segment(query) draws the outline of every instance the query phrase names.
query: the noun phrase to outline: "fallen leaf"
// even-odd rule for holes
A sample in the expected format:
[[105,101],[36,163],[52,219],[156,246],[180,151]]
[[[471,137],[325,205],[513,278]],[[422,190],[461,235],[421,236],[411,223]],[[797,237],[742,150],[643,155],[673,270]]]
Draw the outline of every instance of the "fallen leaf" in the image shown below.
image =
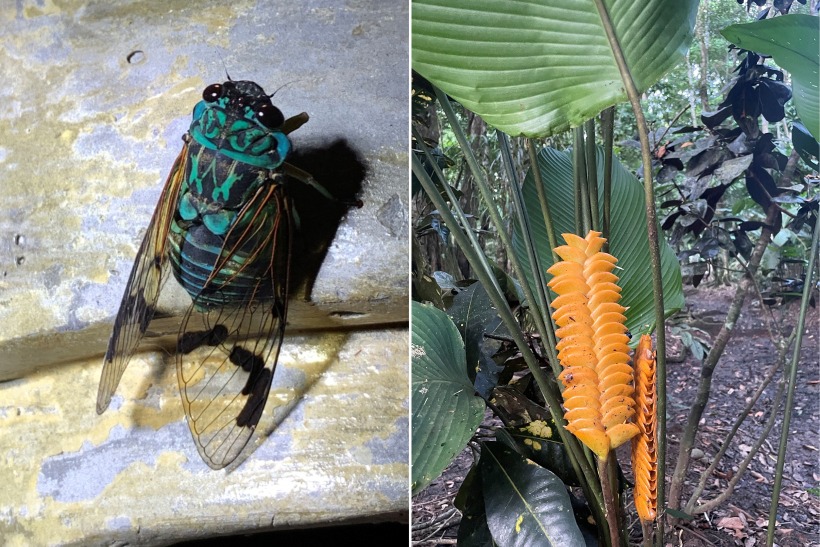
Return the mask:
[[717,524],[718,528],[722,528],[734,530],[742,530],[746,527],[740,517],[722,517]]

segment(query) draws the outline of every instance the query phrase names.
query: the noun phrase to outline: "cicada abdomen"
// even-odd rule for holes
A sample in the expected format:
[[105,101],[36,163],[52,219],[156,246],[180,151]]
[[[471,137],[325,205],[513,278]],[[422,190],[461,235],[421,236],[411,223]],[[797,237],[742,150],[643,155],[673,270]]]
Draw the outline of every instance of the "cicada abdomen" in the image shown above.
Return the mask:
[[[328,196],[308,174],[285,163],[292,146],[287,134],[307,121],[306,113],[286,120],[261,87],[251,81],[232,81],[208,86],[193,111],[193,119],[182,150],[173,167],[132,270],[114,327],[105,359],[96,408],[101,414],[107,407],[124,370],[152,318],[168,262],[175,278],[193,299],[180,325],[176,356],[178,382],[187,420],[200,455],[213,469],[227,466],[242,452],[257,425],[266,402],[286,325],[291,249],[292,206],[285,187],[286,175],[311,185]],[[208,349],[196,358],[182,357],[200,346]]]

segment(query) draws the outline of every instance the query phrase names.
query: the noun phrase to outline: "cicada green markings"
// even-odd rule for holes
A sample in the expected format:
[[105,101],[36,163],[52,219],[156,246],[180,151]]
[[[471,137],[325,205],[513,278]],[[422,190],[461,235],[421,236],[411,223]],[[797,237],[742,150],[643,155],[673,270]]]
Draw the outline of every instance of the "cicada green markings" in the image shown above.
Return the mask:
[[[329,194],[308,174],[285,162],[292,147],[288,134],[309,120],[305,112],[286,120],[261,87],[252,81],[231,81],[209,85],[193,110],[192,123],[169,175],[130,274],[104,360],[97,401],[97,413],[105,411],[129,361],[154,315],[160,290],[169,269],[193,300],[181,323],[175,359],[180,392],[189,428],[201,457],[211,468],[220,469],[232,463],[246,446],[259,421],[267,399],[284,334],[287,314],[293,222],[292,204],[286,191],[286,176],[310,184],[328,198]],[[207,350],[204,359],[184,359],[185,354],[203,345]],[[199,314],[203,322],[191,320]]]

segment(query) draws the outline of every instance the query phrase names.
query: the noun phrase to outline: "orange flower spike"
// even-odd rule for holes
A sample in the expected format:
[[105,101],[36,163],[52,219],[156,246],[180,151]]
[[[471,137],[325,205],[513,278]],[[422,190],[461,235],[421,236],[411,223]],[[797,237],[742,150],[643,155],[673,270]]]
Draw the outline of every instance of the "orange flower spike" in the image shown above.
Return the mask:
[[638,427],[629,421],[635,413],[632,386],[632,369],[629,362],[624,312],[625,308],[618,304],[621,288],[616,284],[618,277],[612,273],[617,259],[601,250],[606,242],[599,232],[590,231],[584,239],[574,234],[562,234],[567,245],[556,247],[555,252],[563,261],[555,263],[548,271],[553,277],[547,285],[559,296],[552,301],[553,319],[560,328],[555,332],[560,340],[557,345],[559,361],[564,369],[559,378],[564,385],[563,396],[566,410],[567,428],[600,458],[606,458],[609,452],[638,433]]
[[653,521],[657,513],[657,464],[656,441],[656,414],[655,410],[656,398],[656,362],[655,353],[652,349],[652,339],[647,335],[643,335],[635,352],[635,368],[634,372],[635,384],[636,416],[635,422],[641,432],[632,439],[632,460],[635,482],[634,495],[635,505],[640,519],[644,521]]

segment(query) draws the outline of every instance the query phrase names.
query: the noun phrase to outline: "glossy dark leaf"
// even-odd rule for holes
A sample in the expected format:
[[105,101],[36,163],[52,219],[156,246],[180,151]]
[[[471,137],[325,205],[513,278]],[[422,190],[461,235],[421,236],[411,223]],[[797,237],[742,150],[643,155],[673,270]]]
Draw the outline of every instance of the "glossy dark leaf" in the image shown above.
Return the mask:
[[723,162],[718,169],[714,172],[714,176],[722,183],[729,183],[740,177],[751,164],[753,160],[753,155],[746,155],[737,158],[729,159]]
[[772,56],[777,65],[791,73],[795,107],[802,122],[815,139],[820,139],[820,88],[817,84],[819,79],[820,49],[817,17],[804,14],[792,14],[751,23],[732,25],[720,32],[725,38],[743,48]]
[[492,547],[496,545],[492,538],[487,522],[480,469],[478,465],[474,465],[467,474],[454,501],[454,505],[462,514],[457,540],[459,547]]
[[732,110],[731,106],[725,106],[713,112],[703,112],[701,115],[701,120],[707,128],[712,129],[718,126],[732,115]]
[[759,221],[744,221],[739,225],[739,229],[746,231],[753,231],[761,228],[767,224]]
[[771,203],[771,198],[778,195],[778,190],[772,176],[764,169],[753,164],[747,171],[746,178],[746,184],[747,190],[754,201],[759,204],[765,212]]
[[565,547],[585,544],[575,520],[566,487],[555,474],[537,465],[533,465],[513,450],[498,442],[483,443],[480,464],[485,504],[488,525],[495,540],[504,547],[537,545],[547,547]]
[[777,122],[783,119],[785,115],[785,110],[784,105],[792,96],[791,89],[783,83],[764,78],[760,80],[759,88],[762,113],[765,119],[771,123]]

